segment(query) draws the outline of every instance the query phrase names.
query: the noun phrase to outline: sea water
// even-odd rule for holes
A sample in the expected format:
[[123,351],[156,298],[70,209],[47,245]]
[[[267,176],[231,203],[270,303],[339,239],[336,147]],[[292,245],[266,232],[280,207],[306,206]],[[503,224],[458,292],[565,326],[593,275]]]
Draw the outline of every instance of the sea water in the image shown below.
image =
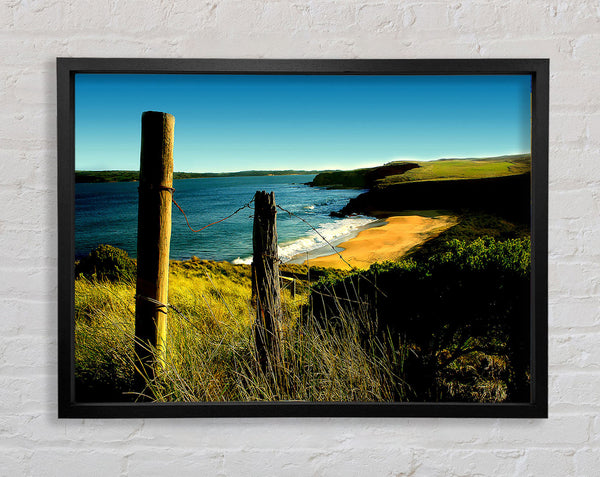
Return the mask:
[[[294,256],[322,248],[328,242],[334,243],[351,236],[362,228],[375,221],[373,217],[357,216],[342,218],[331,217],[330,213],[341,209],[349,200],[364,191],[317,188],[306,185],[315,175],[288,175],[284,176],[256,176],[183,179],[174,181],[174,198],[186,213],[192,228],[197,229],[226,217],[251,200],[257,190],[274,191],[277,204],[293,213],[297,218],[278,209],[277,224],[280,258],[285,262]],[[116,183],[76,183],[75,216],[75,258],[83,257],[100,244],[109,244],[127,251],[132,257],[136,256],[137,230],[138,182],[120,182]],[[250,263],[252,254],[253,205],[230,218],[196,233],[190,231],[182,213],[173,205],[170,259],[184,260],[196,256],[202,259],[230,261],[234,263]]]

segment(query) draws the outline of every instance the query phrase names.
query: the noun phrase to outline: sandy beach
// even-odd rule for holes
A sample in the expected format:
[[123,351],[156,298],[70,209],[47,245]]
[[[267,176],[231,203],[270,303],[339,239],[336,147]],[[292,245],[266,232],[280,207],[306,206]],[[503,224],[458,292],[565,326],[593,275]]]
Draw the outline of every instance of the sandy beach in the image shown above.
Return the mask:
[[[416,211],[408,215],[397,215],[386,218],[381,226],[367,228],[359,232],[357,236],[339,244],[337,247],[345,260],[356,268],[367,268],[372,264],[379,261],[398,259],[415,246],[419,245],[441,233],[457,223],[457,217],[445,213],[435,214],[435,211],[424,211],[420,213]],[[310,266],[316,266],[346,269],[351,268],[336,254],[332,254],[309,259]]]

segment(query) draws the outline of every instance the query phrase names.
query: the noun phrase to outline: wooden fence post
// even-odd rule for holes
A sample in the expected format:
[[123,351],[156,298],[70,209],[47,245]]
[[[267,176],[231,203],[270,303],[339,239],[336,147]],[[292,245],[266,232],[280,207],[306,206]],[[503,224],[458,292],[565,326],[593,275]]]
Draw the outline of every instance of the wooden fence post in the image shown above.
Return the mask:
[[254,333],[259,361],[264,370],[268,363],[275,364],[280,361],[280,329],[282,312],[277,243],[276,217],[277,213],[273,192],[257,191],[254,200],[255,208],[253,230],[253,252],[252,275],[253,301],[256,305],[256,319],[254,327]]
[[[136,313],[135,320],[136,352],[141,361],[146,375],[152,378],[156,369],[163,366],[166,350],[167,324],[167,308],[161,304],[168,304],[169,248],[170,250],[173,170],[174,116],[163,112],[147,111],[142,114],[141,152],[140,159],[137,254]],[[148,344],[157,350],[156,362],[153,361]]]

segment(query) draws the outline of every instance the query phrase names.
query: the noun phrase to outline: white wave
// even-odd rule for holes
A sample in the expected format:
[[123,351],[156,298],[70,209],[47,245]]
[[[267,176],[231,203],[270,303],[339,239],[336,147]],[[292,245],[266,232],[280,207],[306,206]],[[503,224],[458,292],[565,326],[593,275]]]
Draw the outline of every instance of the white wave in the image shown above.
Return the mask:
[[313,210],[315,207],[315,205],[307,205],[309,206],[305,206],[304,209],[311,210]]
[[[309,252],[327,245],[327,242],[331,243],[340,242],[354,234],[363,227],[378,220],[371,217],[359,216],[352,216],[324,224],[316,228],[319,234],[312,229],[309,235],[287,243],[281,244],[278,248],[278,254],[281,261],[285,262],[300,254]],[[252,256],[244,258],[238,257],[231,262],[234,264],[252,264]]]
[[252,257],[243,258],[237,257],[236,259],[232,260],[232,263],[236,265],[245,264],[249,265],[250,264],[252,263]]
[[375,221],[372,217],[355,216],[324,224],[316,228],[319,233],[311,230],[310,235],[281,245],[278,250],[279,257],[284,263],[299,254],[309,252],[324,246],[327,242],[332,243],[337,242],[355,233],[361,228]]

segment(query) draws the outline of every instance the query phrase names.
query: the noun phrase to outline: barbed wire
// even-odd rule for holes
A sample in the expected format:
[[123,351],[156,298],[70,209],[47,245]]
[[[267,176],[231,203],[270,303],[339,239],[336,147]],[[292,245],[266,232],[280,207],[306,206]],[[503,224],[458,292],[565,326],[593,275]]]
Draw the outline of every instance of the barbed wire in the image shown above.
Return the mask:
[[226,217],[211,223],[201,228],[196,230],[191,227],[187,216],[183,209],[176,201],[172,196],[172,201],[175,205],[182,213],[186,221],[188,227],[192,232],[196,233],[201,231],[211,226],[215,225],[228,219],[232,217],[238,213],[242,210],[246,208],[251,208],[250,206],[254,200],[254,197],[248,202]]
[[[276,207],[290,216],[295,218],[303,222],[321,238],[333,251],[353,272],[357,273],[380,293],[385,297],[388,296],[379,287],[363,274],[362,271],[347,261],[333,244],[324,237],[322,233],[305,219],[278,204],[277,203]],[[251,205],[254,201],[254,197],[248,202],[237,209],[229,215],[221,219],[211,223],[201,228],[196,230],[191,227],[186,214],[182,207],[181,207],[172,196],[172,201],[182,213],[190,230],[195,233],[202,231],[211,226],[227,220],[246,208],[251,208]],[[282,260],[278,257],[271,257],[282,263]],[[170,188],[171,193],[174,193],[175,189]],[[183,316],[176,308],[172,308],[177,312]],[[169,307],[170,305],[162,305]],[[189,321],[187,317],[184,318]]]
[[[332,244],[311,224],[308,221],[280,205],[276,205],[277,208],[291,216],[303,222],[311,229],[328,245],[329,245],[338,257],[355,272],[361,276],[385,297],[387,295],[377,287],[373,282],[363,275],[361,270],[350,264]],[[180,317],[182,318],[198,331],[203,332],[192,320],[178,309],[175,305],[168,303],[164,303],[153,298],[138,294],[133,298],[144,300],[166,310],[171,309]],[[254,201],[254,198],[237,209],[232,213],[225,217],[196,230],[190,226],[186,213],[172,196],[172,201],[183,214],[189,229],[195,233],[202,231],[209,227],[227,220],[246,208],[251,209],[251,205]],[[221,299],[227,308],[229,313],[233,315],[223,297],[214,284],[208,273],[204,272],[206,276],[217,291]],[[176,190],[171,187],[166,187],[160,186],[159,190],[166,190],[173,194]],[[312,291],[324,296],[333,296],[313,289]],[[361,303],[348,298],[347,301]],[[281,262],[279,258],[276,259]]]
[[277,204],[276,207],[290,215],[300,220],[310,227],[313,231],[319,235],[324,242],[332,248],[332,249],[344,263],[348,265],[353,271],[357,271],[358,269],[347,261],[344,258],[334,245],[333,245],[313,226],[307,221],[301,217],[285,208]]
[[310,227],[315,233],[317,233],[326,244],[329,245],[342,261],[352,269],[352,271],[357,273],[365,280],[370,284],[380,293],[385,297],[387,296],[377,285],[364,275],[361,270],[349,263],[341,254],[334,245],[329,242],[318,230],[307,221],[301,217],[286,209],[279,205],[276,205],[276,207],[294,217],[300,220]]
[[186,321],[198,331],[202,333],[203,331],[197,326],[184,314],[174,305],[169,303],[164,303],[150,297],[139,295],[135,295],[135,299],[141,299],[149,302],[158,306],[159,307],[167,309],[171,309],[175,311],[178,316],[182,317]]

